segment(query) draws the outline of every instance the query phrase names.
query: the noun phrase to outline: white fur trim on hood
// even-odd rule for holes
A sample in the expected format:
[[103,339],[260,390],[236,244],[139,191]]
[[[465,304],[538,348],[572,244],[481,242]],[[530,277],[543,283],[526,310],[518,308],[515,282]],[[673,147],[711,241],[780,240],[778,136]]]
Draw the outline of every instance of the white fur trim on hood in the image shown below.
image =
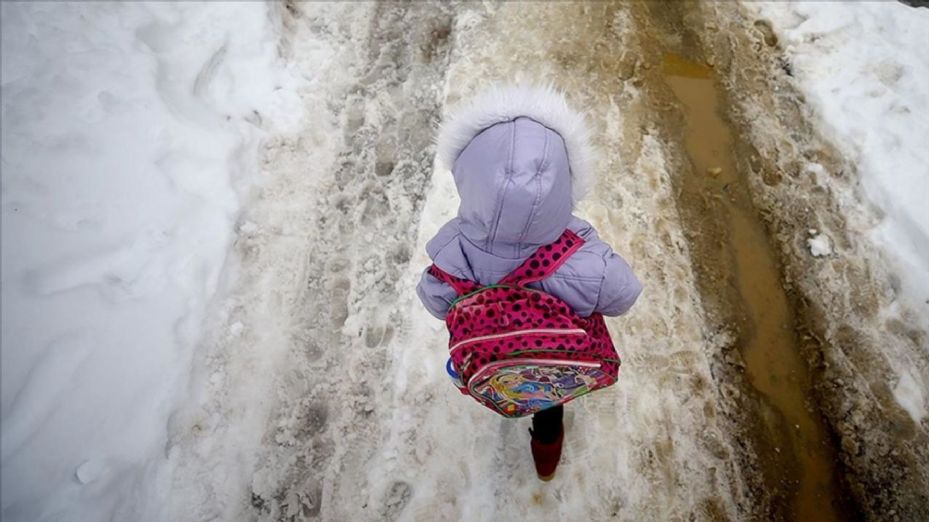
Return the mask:
[[575,205],[584,197],[593,183],[593,170],[596,155],[585,118],[582,114],[569,108],[563,95],[551,86],[498,86],[490,87],[468,101],[458,106],[440,127],[437,140],[437,156],[441,167],[451,170],[457,158],[475,136],[485,129],[501,122],[510,121],[518,117],[527,117],[557,132],[565,141],[572,178],[572,200]]

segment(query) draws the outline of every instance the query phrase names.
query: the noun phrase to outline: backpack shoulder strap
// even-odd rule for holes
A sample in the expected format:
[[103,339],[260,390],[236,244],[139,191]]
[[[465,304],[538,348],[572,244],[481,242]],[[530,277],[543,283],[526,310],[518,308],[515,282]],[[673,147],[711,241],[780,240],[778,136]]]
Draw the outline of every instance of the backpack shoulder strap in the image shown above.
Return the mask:
[[481,286],[475,282],[453,276],[440,269],[433,263],[428,270],[429,274],[451,286],[456,292],[460,296],[473,292],[481,288]]
[[544,279],[550,276],[575,252],[583,246],[585,240],[567,228],[562,235],[554,243],[540,247],[516,269],[501,280],[498,284],[521,286]]

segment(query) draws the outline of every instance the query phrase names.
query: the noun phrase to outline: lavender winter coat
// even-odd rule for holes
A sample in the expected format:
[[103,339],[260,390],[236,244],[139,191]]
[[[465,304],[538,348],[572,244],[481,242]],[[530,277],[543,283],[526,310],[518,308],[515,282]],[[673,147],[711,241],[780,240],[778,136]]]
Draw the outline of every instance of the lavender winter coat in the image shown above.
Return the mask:
[[[459,150],[452,146],[452,170],[461,201],[457,217],[444,225],[426,247],[428,254],[437,266],[450,274],[486,285],[495,283],[517,267],[538,247],[553,242],[568,228],[586,240],[585,244],[548,279],[528,285],[561,298],[583,317],[598,312],[608,315],[623,315],[634,303],[643,288],[628,264],[605,243],[590,224],[572,215],[573,197],[572,170],[565,138],[553,129],[556,125],[538,123],[551,111],[543,110],[543,117],[536,117],[538,105],[517,114],[529,114],[535,117],[489,117],[500,120],[478,131],[469,141],[458,138],[465,145]],[[417,288],[418,295],[427,309],[442,320],[456,295],[451,287],[424,272]],[[444,146],[440,135],[439,148]]]

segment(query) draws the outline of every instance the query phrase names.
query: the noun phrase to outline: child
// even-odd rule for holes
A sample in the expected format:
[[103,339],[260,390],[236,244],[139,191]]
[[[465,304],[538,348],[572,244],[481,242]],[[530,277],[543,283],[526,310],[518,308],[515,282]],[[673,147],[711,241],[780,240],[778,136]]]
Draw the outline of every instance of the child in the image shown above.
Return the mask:
[[[627,263],[599,238],[592,225],[572,215],[572,211],[592,181],[593,152],[583,115],[569,109],[563,97],[551,88],[504,87],[490,89],[463,106],[440,129],[437,146],[439,162],[452,171],[460,197],[458,216],[444,225],[425,247],[435,266],[450,275],[485,285],[492,285],[518,267],[541,246],[555,242],[567,228],[585,241],[550,277],[527,285],[561,299],[583,318],[595,313],[617,317],[629,310],[643,289]],[[551,479],[560,457],[564,434],[561,405],[534,414],[530,432],[532,453],[540,479]],[[425,307],[437,318],[444,319],[457,294],[456,290],[426,270],[416,290]]]

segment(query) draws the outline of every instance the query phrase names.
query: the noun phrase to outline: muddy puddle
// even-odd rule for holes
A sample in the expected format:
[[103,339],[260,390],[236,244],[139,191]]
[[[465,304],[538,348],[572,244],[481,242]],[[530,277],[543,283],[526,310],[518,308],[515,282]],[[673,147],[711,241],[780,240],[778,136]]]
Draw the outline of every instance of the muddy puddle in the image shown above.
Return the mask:
[[761,438],[776,446],[759,451],[768,484],[787,493],[781,497],[792,504],[775,511],[789,514],[797,520],[842,520],[844,512],[836,485],[835,453],[812,400],[811,380],[800,352],[794,329],[794,312],[783,288],[778,263],[732,154],[735,149],[734,137],[722,114],[721,102],[711,68],[670,52],[664,56],[661,75],[681,107],[683,123],[682,141],[692,169],[680,182],[680,197],[714,210],[719,228],[712,240],[720,251],[719,259],[729,259],[729,290],[739,298],[736,313],[741,331],[739,347],[749,381],[770,409],[759,416],[765,433]]

